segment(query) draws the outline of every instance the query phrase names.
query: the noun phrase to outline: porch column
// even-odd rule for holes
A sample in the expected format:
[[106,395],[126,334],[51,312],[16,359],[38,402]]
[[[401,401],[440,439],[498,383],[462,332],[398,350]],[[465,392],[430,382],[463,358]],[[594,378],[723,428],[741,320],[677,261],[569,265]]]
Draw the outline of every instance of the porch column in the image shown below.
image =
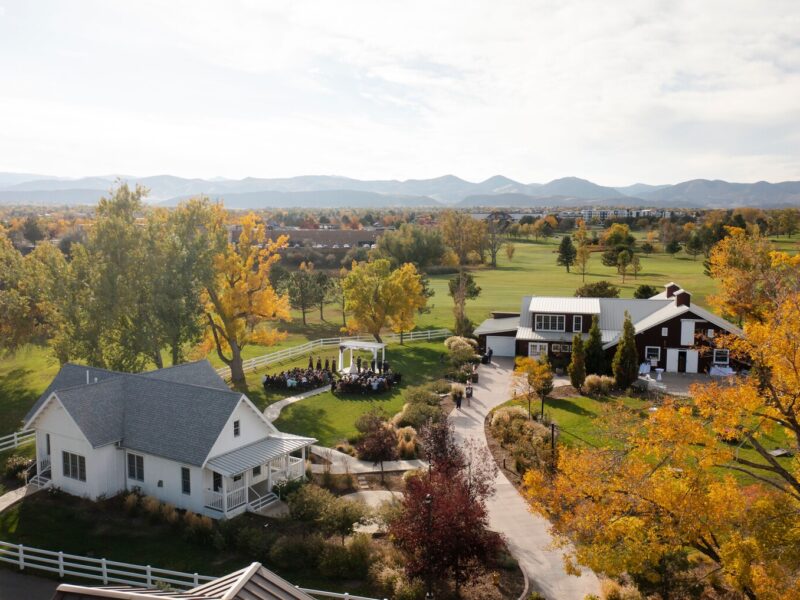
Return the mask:
[[223,514],[227,514],[227,487],[226,483],[227,477],[222,475],[222,504]]
[[349,358],[348,373],[352,371],[353,361],[353,349],[352,346],[349,350]]
[[343,351],[343,346],[340,346],[339,348],[338,361],[338,365],[339,369],[343,371],[344,370],[343,359],[344,352]]
[[289,468],[289,455],[288,453],[284,455],[284,476],[287,481],[290,479]]
[[301,450],[301,454],[303,463],[302,479],[305,480],[305,472],[306,452],[306,448],[308,448],[304,446]]
[[267,493],[271,493],[272,491],[271,465],[271,461],[272,460],[268,461],[266,465],[267,471]]
[[382,356],[382,363],[385,362],[385,346],[381,348]]

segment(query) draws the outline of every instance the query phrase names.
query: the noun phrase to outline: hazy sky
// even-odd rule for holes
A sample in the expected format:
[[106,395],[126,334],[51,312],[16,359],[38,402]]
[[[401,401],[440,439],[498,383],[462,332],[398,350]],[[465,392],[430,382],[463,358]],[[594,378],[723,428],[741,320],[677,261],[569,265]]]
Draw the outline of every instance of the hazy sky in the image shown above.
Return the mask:
[[0,171],[20,171],[74,176],[115,173],[142,175],[165,173],[198,177],[287,176],[303,174],[332,174],[363,178],[425,178],[451,173],[473,181],[500,173],[527,183],[575,174],[609,186],[636,182],[667,183],[698,177],[743,181],[800,179],[800,2],[796,0],[616,0],[348,1],[76,1],[0,0]]

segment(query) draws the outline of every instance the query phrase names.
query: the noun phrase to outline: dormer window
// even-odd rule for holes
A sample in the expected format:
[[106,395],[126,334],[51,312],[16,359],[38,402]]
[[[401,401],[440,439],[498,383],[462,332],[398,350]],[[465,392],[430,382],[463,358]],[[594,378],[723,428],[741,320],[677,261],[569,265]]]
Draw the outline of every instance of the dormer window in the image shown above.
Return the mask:
[[535,317],[535,329],[538,331],[546,331],[565,332],[565,315],[537,314]]
[[233,422],[233,431],[234,437],[239,437],[240,433],[240,422],[241,421],[237,420]]

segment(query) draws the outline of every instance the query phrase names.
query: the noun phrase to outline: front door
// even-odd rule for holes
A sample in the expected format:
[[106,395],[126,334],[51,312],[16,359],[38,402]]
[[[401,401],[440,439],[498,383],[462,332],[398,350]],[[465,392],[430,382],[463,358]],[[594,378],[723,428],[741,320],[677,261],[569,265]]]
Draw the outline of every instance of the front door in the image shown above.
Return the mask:
[[687,352],[684,350],[680,350],[678,353],[678,362],[677,369],[679,373],[685,373],[687,364]]
[[671,348],[667,349],[666,372],[678,372],[678,357],[679,351],[676,349]]
[[213,492],[222,492],[222,475],[216,472],[212,472],[213,474]]

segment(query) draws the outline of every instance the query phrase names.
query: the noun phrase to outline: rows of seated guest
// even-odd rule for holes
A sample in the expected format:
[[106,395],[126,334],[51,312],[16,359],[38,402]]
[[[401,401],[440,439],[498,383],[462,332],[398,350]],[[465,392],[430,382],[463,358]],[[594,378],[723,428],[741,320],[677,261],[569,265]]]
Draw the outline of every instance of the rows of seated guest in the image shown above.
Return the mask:
[[325,360],[324,366],[319,358],[317,358],[316,367],[313,362],[313,358],[310,357],[308,367],[304,369],[300,368],[291,369],[272,375],[268,374],[263,376],[262,383],[265,389],[283,389],[287,388],[310,389],[315,389],[329,384],[333,380],[336,367],[336,361]]
[[337,392],[355,394],[362,394],[379,393],[390,389],[392,386],[400,383],[401,374],[392,372],[388,365],[386,369],[380,372],[376,372],[371,370],[364,370],[357,373],[343,374],[338,382],[331,382],[331,390]]

